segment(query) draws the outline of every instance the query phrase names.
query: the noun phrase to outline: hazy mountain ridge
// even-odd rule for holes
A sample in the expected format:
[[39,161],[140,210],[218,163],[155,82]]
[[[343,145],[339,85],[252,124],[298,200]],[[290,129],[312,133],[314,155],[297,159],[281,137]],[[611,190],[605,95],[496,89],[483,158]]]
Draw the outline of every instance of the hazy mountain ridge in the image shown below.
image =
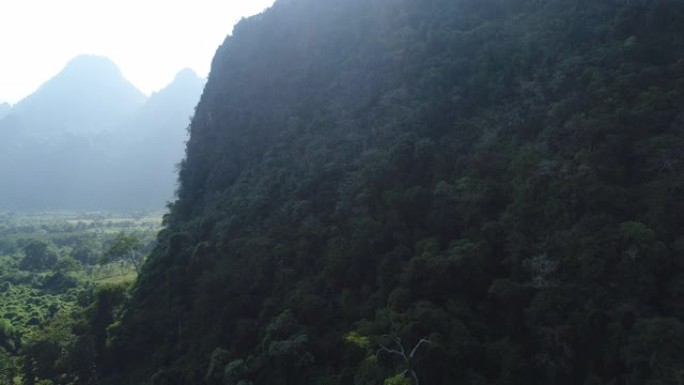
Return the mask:
[[159,197],[165,197],[164,204],[172,199],[177,183],[177,166],[185,156],[185,145],[188,135],[187,128],[206,81],[200,78],[191,69],[182,69],[168,86],[150,96],[145,104],[129,119],[119,127],[118,132],[127,134],[128,139],[125,148],[113,162],[117,167],[123,165],[130,170],[135,170],[121,179],[126,181],[113,190],[112,195],[124,197],[123,201],[134,202],[140,207],[151,207],[160,204]]
[[40,86],[38,90],[21,100],[12,107],[10,113],[15,114],[26,121],[26,125],[31,127],[31,132],[40,135],[47,135],[65,132],[97,132],[112,128],[143,105],[148,98],[125,79],[116,65],[106,57],[83,55],[73,59],[55,76]]
[[11,108],[11,106],[9,103],[5,102],[1,103],[0,104],[0,119],[4,118],[4,116],[8,113]]
[[175,187],[175,166],[183,157],[187,124],[202,91],[203,81],[191,71],[184,70],[166,87],[148,98],[125,80],[114,63],[104,57],[82,56],[71,60],[62,71],[30,95],[11,108],[0,122],[0,161],[0,176],[8,182],[0,191],[0,209],[9,210],[80,209],[158,209],[172,198]]

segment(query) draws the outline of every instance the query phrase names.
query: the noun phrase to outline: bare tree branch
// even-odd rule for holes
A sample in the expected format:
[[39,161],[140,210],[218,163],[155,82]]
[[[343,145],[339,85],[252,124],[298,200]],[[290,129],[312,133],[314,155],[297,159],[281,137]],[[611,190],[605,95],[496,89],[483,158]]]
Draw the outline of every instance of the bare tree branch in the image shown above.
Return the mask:
[[378,343],[380,347],[375,354],[377,358],[381,352],[386,352],[391,354],[395,354],[402,357],[407,368],[401,373],[404,376],[406,376],[409,372],[414,382],[414,385],[419,385],[419,381],[416,372],[412,368],[411,361],[421,345],[431,343],[428,339],[422,338],[414,347],[411,351],[409,356],[406,355],[405,350],[400,338],[393,336],[383,336],[389,338],[393,340],[399,348],[397,349],[390,349],[382,344]]
[[419,381],[416,374],[414,370],[409,370],[414,381],[414,383],[415,385],[419,385]]
[[400,348],[401,354],[405,359],[407,359],[403,345],[400,338],[396,337],[393,337],[394,340],[398,347]]
[[404,351],[400,351],[393,349],[389,349],[383,345],[381,344],[378,345],[381,347],[376,353],[376,356],[378,356],[380,352],[384,351],[388,353],[396,354],[407,360],[407,358],[403,352]]
[[424,343],[430,343],[430,341],[426,339],[421,339],[415,346],[412,350],[408,358],[411,359],[415,354],[418,348]]

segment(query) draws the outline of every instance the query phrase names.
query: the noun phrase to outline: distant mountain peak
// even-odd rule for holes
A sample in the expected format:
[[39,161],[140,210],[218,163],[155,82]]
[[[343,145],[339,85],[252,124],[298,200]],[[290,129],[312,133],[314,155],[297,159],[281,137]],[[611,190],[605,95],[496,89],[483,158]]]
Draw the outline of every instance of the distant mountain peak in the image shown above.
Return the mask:
[[161,89],[151,95],[147,104],[153,104],[158,99],[175,98],[175,99],[191,101],[196,104],[198,95],[202,92],[206,79],[199,77],[195,71],[189,68],[184,68],[179,71],[171,82]]
[[179,81],[192,80],[201,80],[201,78],[193,69],[189,68],[182,68],[175,76],[173,82]]
[[192,89],[203,88],[206,79],[202,78],[193,70],[189,68],[184,68],[179,71],[175,76],[172,82],[167,85],[162,91],[171,88],[177,88]]
[[34,132],[90,131],[95,132],[112,126],[138,109],[148,99],[124,77],[116,64],[107,57],[92,55],[80,55],[69,61],[59,73],[46,82],[36,91],[19,102],[12,110],[24,119]]
[[[182,121],[187,115],[187,111],[192,111],[202,93],[206,79],[199,77],[192,69],[186,68],[179,71],[175,76],[172,82],[150,96],[145,104],[139,112],[138,120],[142,119],[148,122],[141,126],[154,127],[164,126],[166,124],[160,124],[161,121],[167,121],[167,126],[172,123],[178,121]],[[180,134],[185,138],[185,130],[183,129]]]
[[88,72],[95,71],[117,75],[121,75],[120,69],[118,67],[112,60],[104,56],[90,55],[80,55],[75,57],[68,62],[60,73],[75,72],[81,73],[84,71]]

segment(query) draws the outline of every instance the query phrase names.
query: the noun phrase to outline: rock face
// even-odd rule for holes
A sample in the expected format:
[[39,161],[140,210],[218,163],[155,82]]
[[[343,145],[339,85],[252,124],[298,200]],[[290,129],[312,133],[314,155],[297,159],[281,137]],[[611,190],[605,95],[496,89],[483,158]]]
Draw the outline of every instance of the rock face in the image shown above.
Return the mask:
[[160,209],[172,198],[176,183],[176,164],[182,160],[189,119],[202,91],[204,81],[190,70],[182,70],[170,85],[148,98],[142,94],[122,76],[116,65],[106,58],[91,56],[80,56],[69,62],[61,72],[6,112],[0,111],[0,140],[0,178],[6,182],[0,189],[0,210],[61,210],[65,209],[98,210]]
[[[676,383],[684,361],[684,263],[684,161],[681,155],[684,144],[684,3],[671,1],[281,0],[265,13],[242,21],[217,51],[208,82],[191,124],[186,158],[181,164],[178,200],[172,204],[158,246],[147,261],[123,320],[107,331],[111,374],[125,374],[111,383],[196,384],[408,384],[398,373],[415,373],[421,384],[549,384]],[[403,356],[426,338],[410,359]]]

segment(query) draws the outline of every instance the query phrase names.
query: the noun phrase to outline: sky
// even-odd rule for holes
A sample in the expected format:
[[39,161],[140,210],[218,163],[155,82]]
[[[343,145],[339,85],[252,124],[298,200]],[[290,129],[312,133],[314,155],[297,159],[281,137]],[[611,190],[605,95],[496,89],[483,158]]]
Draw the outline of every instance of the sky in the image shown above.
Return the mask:
[[171,82],[178,71],[184,68],[192,68],[201,76],[207,76],[215,50],[232,31],[233,25],[243,17],[261,12],[272,4],[272,0],[39,0],[1,0],[0,5],[0,101],[13,104],[34,91],[43,83],[58,73],[70,59],[81,54],[102,55],[110,58],[118,65],[125,77],[143,92],[149,95]]

